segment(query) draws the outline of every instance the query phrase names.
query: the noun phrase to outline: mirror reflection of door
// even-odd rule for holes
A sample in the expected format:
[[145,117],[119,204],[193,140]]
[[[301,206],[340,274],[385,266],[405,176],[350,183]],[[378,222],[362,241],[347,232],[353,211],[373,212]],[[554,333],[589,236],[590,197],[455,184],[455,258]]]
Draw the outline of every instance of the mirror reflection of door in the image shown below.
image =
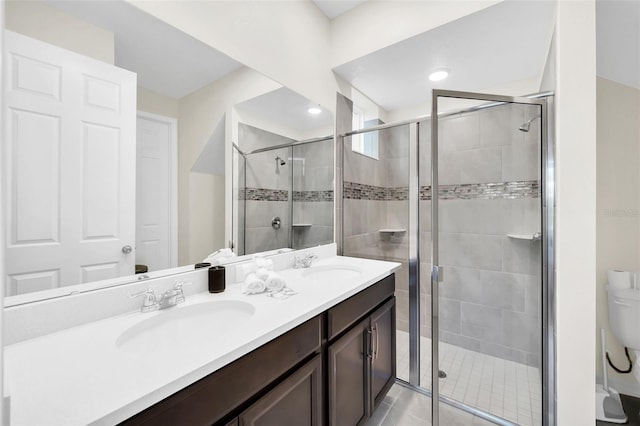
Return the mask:
[[134,273],[134,256],[123,247],[134,245],[135,188],[128,184],[135,177],[135,145],[125,142],[132,140],[135,130],[136,75],[132,73],[45,43],[7,31],[5,35],[5,59],[8,64],[5,79],[6,95],[5,138],[11,160],[5,176],[11,208],[8,212],[8,237],[6,251],[7,295],[14,295],[86,282],[108,279]]
[[176,123],[175,119],[147,113],[139,112],[137,117],[136,160],[136,247],[135,255],[136,273],[161,270],[177,266],[177,244],[175,240],[176,224],[176,203],[174,183],[175,179]]

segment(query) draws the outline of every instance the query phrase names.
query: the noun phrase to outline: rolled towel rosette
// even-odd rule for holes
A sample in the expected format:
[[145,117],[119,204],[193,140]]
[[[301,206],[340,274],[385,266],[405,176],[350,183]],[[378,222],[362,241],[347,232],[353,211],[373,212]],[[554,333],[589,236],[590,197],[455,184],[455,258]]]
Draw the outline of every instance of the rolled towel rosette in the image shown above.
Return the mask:
[[266,288],[266,283],[262,280],[257,277],[255,273],[251,273],[246,277],[242,288],[242,292],[246,294],[256,294],[264,292]]
[[261,280],[265,281],[268,279],[270,271],[267,269],[263,268],[259,268],[255,271],[255,275]]
[[270,292],[277,292],[283,290],[286,286],[286,281],[279,275],[275,272],[269,270],[266,280],[265,279],[266,290]]

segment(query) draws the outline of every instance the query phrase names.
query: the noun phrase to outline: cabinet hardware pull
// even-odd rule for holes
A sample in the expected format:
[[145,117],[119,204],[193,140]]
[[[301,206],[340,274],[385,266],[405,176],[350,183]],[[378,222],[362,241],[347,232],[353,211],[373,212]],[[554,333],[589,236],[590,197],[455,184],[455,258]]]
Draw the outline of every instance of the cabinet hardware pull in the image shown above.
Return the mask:
[[377,323],[376,323],[374,327],[375,331],[375,350],[374,348],[375,359],[378,359],[379,349],[379,331]]

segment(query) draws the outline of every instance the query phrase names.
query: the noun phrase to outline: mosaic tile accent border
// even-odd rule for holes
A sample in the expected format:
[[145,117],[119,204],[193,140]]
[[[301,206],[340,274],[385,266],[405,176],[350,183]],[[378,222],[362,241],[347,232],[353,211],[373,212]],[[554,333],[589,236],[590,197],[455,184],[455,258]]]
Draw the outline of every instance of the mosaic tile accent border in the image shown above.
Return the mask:
[[334,199],[334,190],[321,190],[319,191],[293,191],[293,201],[308,202],[332,202]]
[[246,188],[239,191],[239,200],[260,201],[288,201],[288,190],[279,190],[260,188]]
[[400,201],[408,199],[408,187],[396,187],[388,188],[345,181],[343,187],[343,195],[345,199],[360,199],[367,200],[388,201],[395,200]]
[[[540,198],[540,182],[536,180],[532,181],[519,181],[488,183],[474,184],[445,185],[441,185],[439,199],[443,200],[464,199],[515,199]],[[431,200],[431,186],[421,188],[420,200]],[[425,188],[425,193],[423,199],[423,188]]]
[[[261,188],[247,188],[239,190],[239,200],[260,201],[289,201],[288,190],[277,190]],[[334,190],[323,190],[321,191],[293,191],[293,201],[306,202],[333,202],[334,198]]]
[[[540,181],[517,181],[505,182],[472,184],[440,185],[440,200],[464,199],[509,199],[540,198]],[[408,187],[387,188],[344,181],[344,199],[352,199],[386,201],[396,200],[403,201],[408,199]],[[420,186],[420,200],[431,200],[431,186]]]

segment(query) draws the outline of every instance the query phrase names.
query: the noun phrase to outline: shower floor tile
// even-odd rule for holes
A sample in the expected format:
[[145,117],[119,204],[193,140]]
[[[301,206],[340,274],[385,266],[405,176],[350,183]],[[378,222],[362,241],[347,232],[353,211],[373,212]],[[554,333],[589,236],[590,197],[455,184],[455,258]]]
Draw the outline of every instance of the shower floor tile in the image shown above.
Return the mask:
[[[440,369],[447,373],[447,377],[439,380],[441,394],[523,426],[541,425],[541,379],[539,369],[441,342],[440,347]],[[397,377],[408,382],[409,375],[409,333],[397,330]],[[425,388],[431,388],[431,339],[421,336],[421,385]]]

